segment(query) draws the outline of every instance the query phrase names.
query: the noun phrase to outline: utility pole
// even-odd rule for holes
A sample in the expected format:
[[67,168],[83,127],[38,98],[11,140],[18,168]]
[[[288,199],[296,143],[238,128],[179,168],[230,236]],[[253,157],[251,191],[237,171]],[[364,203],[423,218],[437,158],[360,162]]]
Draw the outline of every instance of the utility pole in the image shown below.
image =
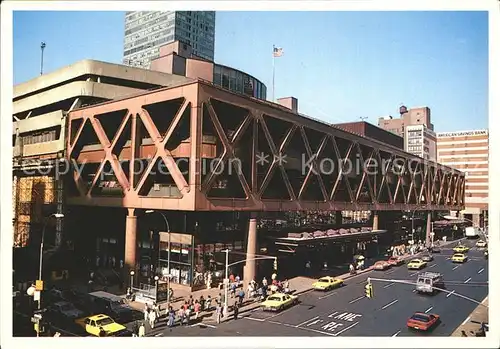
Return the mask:
[[44,54],[44,50],[46,46],[46,43],[45,42],[41,42],[41,47],[40,45],[41,51],[41,60],[40,75],[43,75],[43,70]]

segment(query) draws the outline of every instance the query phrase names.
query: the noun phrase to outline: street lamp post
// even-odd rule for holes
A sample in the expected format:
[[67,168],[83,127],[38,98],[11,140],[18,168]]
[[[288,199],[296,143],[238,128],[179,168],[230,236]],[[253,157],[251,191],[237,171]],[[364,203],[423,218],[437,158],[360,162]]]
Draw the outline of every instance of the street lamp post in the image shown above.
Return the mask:
[[171,274],[170,267],[171,246],[171,233],[169,223],[166,217],[162,212],[151,210],[146,210],[145,212],[146,214],[159,213],[163,218],[165,222],[167,230],[168,236],[168,243],[167,262],[167,266],[168,274]]
[[224,301],[224,305],[223,312],[224,316],[228,316],[228,291],[229,281],[228,276],[229,262],[229,249],[225,249],[225,270],[224,289],[225,287],[224,296],[225,294]]
[[44,50],[46,46],[46,44],[45,42],[41,42],[40,49],[41,47],[41,62],[40,71],[40,75],[43,75],[43,71],[44,55]]
[[414,236],[415,232],[414,223],[414,215],[417,209],[418,210],[420,208],[425,208],[424,206],[420,206],[416,208],[415,208],[412,213],[411,223],[412,229],[412,233],[411,235],[413,243],[414,241]]
[[[58,213],[54,213],[49,216],[48,216],[46,221],[45,222],[43,227],[42,232],[40,247],[39,267],[39,271],[38,280],[42,280],[43,259],[43,256],[44,238],[47,224],[48,220],[52,217],[59,218],[63,218],[65,214]],[[41,295],[38,302],[38,309],[41,309]]]
[[132,292],[133,282],[133,278],[135,274],[135,272],[136,271],[132,270],[130,272],[130,284],[131,290]]
[[154,278],[155,282],[155,302],[159,301],[158,300],[158,291],[159,277],[157,274]]

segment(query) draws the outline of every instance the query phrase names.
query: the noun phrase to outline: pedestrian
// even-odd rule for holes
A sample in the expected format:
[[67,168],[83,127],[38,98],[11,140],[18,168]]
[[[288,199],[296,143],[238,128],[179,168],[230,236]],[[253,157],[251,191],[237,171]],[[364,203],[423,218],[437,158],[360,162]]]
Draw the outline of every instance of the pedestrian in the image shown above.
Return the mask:
[[141,323],[141,324],[138,331],[138,336],[141,337],[145,337],[145,328],[144,323]]
[[240,280],[240,276],[238,275],[236,275],[235,280],[236,283],[239,284],[241,279]]
[[287,295],[290,291],[290,285],[288,279],[285,279],[285,280],[283,284],[284,291]]
[[216,307],[214,314],[217,325],[218,324],[220,323],[220,314],[221,312],[220,303],[218,303],[217,302]]
[[461,332],[461,337],[468,337],[465,331],[463,329]]
[[182,326],[185,320],[185,312],[184,307],[181,307],[178,312],[180,320],[180,325]]
[[124,262],[123,259],[120,259],[120,267],[122,270],[124,266]]
[[201,306],[201,305],[198,300],[196,300],[194,305],[195,319],[196,320],[197,320],[200,312]]
[[147,322],[148,320],[149,311],[149,307],[148,304],[145,304],[144,313],[144,321]]
[[205,309],[205,299],[203,295],[201,295],[200,298],[199,302],[200,304],[200,311]]
[[186,325],[187,326],[189,325],[190,321],[191,310],[189,306],[185,311],[185,315]]
[[139,326],[137,322],[138,321],[135,321],[132,329],[132,335],[133,337],[137,337],[138,335],[139,330]]
[[238,294],[239,300],[239,305],[242,305],[245,295],[245,292],[242,290],[244,289],[240,290]]
[[231,286],[231,296],[234,298],[236,296],[236,292],[237,286],[235,282],[233,282]]
[[238,319],[239,307],[237,302],[234,303],[233,319],[236,320]]
[[210,295],[208,295],[205,305],[205,310],[207,310],[207,311],[211,310],[211,307],[212,299]]
[[151,309],[149,315],[149,323],[151,328],[153,329],[155,325],[156,319],[156,313],[154,309]]
[[100,327],[99,330],[99,337],[104,337],[106,336],[106,332],[103,327]]
[[168,313],[168,327],[173,327],[175,322],[175,311],[174,311],[172,306],[169,306]]
[[262,281],[262,283],[263,287],[267,287],[268,286],[268,282],[265,276]]
[[271,278],[273,281],[276,280],[277,276],[276,272],[274,272],[271,276]]

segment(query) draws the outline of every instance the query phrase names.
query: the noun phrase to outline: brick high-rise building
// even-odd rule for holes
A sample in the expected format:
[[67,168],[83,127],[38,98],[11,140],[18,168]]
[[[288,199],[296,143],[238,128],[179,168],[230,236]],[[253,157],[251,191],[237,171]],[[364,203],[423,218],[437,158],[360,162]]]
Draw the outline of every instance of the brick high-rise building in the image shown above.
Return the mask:
[[461,212],[465,217],[472,220],[476,224],[482,226],[487,225],[488,211],[488,168],[489,146],[489,137],[488,130],[474,130],[470,131],[437,133],[438,157],[438,162],[444,165],[450,166],[465,172],[466,177],[465,200],[465,210]]

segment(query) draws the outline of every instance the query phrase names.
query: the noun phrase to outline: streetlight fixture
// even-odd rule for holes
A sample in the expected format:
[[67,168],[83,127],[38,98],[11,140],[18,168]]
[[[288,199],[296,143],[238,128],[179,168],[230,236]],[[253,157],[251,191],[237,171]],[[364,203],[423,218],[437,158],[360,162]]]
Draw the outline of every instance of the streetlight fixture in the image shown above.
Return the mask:
[[135,274],[135,271],[133,270],[131,271],[130,272],[130,285],[132,289],[133,286],[133,278]]
[[[172,273],[171,272],[170,270],[171,242],[171,233],[169,223],[166,217],[162,212],[153,210],[146,210],[145,212],[146,214],[159,213],[163,218],[165,222],[167,230],[168,236],[168,243],[167,262],[167,266],[168,274]],[[158,249],[158,253],[159,253],[160,249]],[[159,259],[159,255],[158,254],[158,259]]]
[[[53,213],[47,217],[47,219],[44,224],[42,231],[42,234],[40,246],[39,269],[39,271],[38,280],[42,281],[43,252],[44,242],[44,238],[47,224],[48,220],[52,217],[59,218],[63,218],[65,214],[59,213]],[[38,309],[41,309],[41,295],[38,302]]]

